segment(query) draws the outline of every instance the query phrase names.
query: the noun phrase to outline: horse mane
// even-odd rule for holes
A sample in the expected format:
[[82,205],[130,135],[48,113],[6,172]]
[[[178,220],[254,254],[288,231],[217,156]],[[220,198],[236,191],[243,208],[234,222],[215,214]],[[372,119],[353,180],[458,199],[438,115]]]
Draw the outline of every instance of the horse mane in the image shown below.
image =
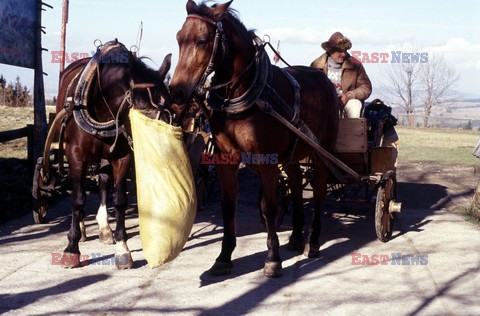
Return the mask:
[[[238,11],[230,7],[227,10],[227,15],[225,19],[232,23],[246,42],[251,43],[252,39],[256,38],[255,29],[248,30],[245,26],[240,20],[238,16]],[[210,7],[207,5],[213,1],[209,0],[203,0],[197,7],[195,14],[206,17],[212,20],[215,20],[214,16],[211,14]],[[216,3],[211,6],[215,8],[218,4]]]
[[147,79],[144,81],[149,81],[153,83],[163,82],[163,79],[158,71],[152,68],[146,64],[143,60],[146,59],[152,59],[146,56],[139,57],[129,52],[129,57],[131,61],[130,63],[132,74],[139,77]]

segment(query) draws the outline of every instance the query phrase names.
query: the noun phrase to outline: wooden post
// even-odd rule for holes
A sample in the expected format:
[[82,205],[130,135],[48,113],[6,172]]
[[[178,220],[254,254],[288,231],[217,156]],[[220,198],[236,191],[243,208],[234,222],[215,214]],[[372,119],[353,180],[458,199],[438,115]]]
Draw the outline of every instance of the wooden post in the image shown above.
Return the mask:
[[[65,66],[65,58],[66,38],[66,25],[68,22],[68,16],[69,0],[63,0],[62,11],[62,19],[61,36],[60,53],[61,51],[60,76],[63,71]],[[59,81],[59,85],[60,87],[60,83]]]
[[34,86],[34,150],[33,148],[34,161],[43,155],[43,151],[47,130],[44,87],[43,75],[42,54],[43,49],[42,48],[41,38],[42,34],[41,22],[42,10],[42,1],[38,0],[36,10],[36,40],[35,53]]
[[33,178],[34,173],[34,169],[36,162],[34,156],[34,127],[32,124],[28,124],[27,127],[27,153],[29,169],[29,179]]

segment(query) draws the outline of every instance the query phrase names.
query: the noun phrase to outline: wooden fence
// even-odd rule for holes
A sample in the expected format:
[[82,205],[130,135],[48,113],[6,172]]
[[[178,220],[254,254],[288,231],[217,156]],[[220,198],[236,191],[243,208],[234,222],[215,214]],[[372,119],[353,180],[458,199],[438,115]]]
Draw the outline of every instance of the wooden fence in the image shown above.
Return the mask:
[[6,142],[14,140],[25,137],[27,137],[27,150],[28,164],[33,174],[33,169],[35,164],[34,159],[34,125],[28,124],[27,126],[19,129],[12,130],[0,132],[0,143]]

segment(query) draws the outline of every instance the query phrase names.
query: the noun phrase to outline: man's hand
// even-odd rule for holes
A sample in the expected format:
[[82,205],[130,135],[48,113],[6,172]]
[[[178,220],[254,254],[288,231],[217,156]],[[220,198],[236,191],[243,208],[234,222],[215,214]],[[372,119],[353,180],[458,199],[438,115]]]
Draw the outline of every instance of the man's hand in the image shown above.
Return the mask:
[[342,104],[342,105],[346,105],[347,102],[351,99],[352,99],[352,94],[348,92],[346,94],[342,93],[338,94],[338,98],[339,97]]

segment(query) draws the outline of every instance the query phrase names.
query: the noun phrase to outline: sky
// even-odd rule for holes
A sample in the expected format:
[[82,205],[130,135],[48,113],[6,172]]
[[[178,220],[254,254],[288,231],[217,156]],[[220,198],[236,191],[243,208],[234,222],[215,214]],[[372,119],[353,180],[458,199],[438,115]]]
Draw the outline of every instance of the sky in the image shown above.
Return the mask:
[[[459,1],[388,1],[366,0],[362,1],[266,0],[234,0],[231,7],[237,10],[239,18],[248,29],[255,29],[259,38],[267,34],[274,47],[280,41],[281,56],[291,65],[308,65],[324,52],[320,44],[327,40],[333,32],[340,31],[353,42],[351,51],[359,51],[371,57],[373,53],[389,53],[388,63],[363,63],[373,85],[372,99],[378,97],[379,87],[385,83],[385,69],[391,66],[391,51],[400,51],[405,53],[422,52],[443,54],[448,64],[460,77],[454,89],[468,95],[480,97],[480,23],[478,17],[480,1],[471,0]],[[95,52],[94,40],[98,39],[104,42],[117,38],[128,47],[137,44],[140,25],[143,21],[143,35],[140,45],[140,55],[149,57],[155,62],[147,62],[157,69],[166,54],[172,53],[172,74],[178,58],[178,47],[175,36],[186,18],[185,0],[70,0],[69,20],[67,26],[67,54]],[[43,0],[54,7],[43,12],[42,21],[47,33],[42,39],[42,45],[50,51],[43,53],[43,69],[49,75],[44,77],[47,98],[57,94],[59,71],[59,64],[52,61],[54,52],[60,50],[60,40],[62,0]],[[33,70],[0,64],[0,71],[10,83],[18,75],[23,83],[33,90]]]

